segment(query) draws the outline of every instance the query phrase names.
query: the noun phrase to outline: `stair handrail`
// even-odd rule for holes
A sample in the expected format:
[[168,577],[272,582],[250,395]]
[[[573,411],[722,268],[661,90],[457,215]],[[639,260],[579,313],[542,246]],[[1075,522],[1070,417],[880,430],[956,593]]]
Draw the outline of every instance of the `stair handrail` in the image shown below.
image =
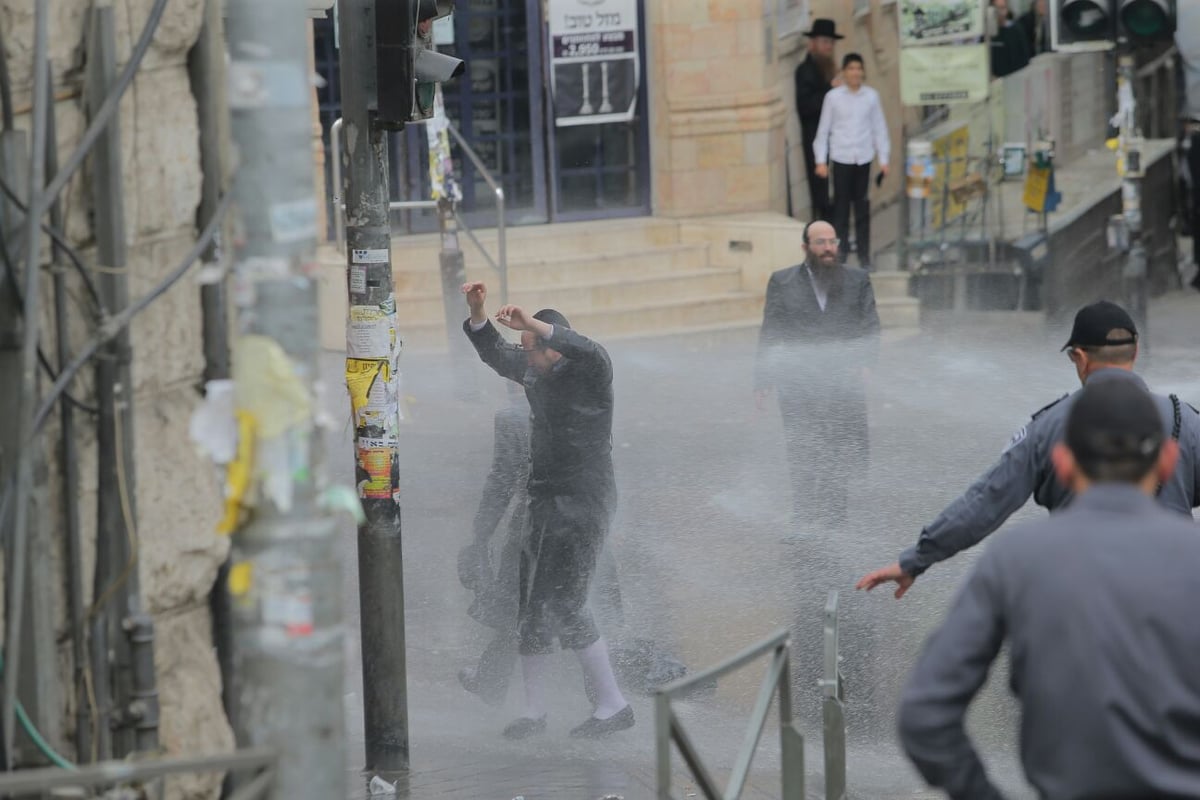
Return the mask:
[[[499,274],[501,302],[506,304],[508,300],[508,275],[506,230],[507,226],[505,194],[503,188],[493,176],[477,153],[453,124],[448,122],[449,132],[492,191],[496,201],[497,254],[494,259],[459,212],[456,203],[453,212],[458,224],[488,263]],[[345,204],[342,197],[341,138],[343,120],[340,116],[330,126],[331,176],[333,187],[331,194],[335,211],[334,227],[335,241],[339,249],[345,250]],[[389,203],[389,210],[435,209],[439,206],[435,200],[417,200],[413,201],[393,201]]]

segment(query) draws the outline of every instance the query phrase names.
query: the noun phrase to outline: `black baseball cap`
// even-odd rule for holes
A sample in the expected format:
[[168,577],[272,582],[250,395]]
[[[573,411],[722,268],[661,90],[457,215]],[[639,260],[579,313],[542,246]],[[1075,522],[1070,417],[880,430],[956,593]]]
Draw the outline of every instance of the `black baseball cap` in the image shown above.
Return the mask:
[[[1136,343],[1138,339],[1137,327],[1130,315],[1120,306],[1109,301],[1102,300],[1083,307],[1076,315],[1070,337],[1061,350],[1066,350],[1073,347],[1094,347],[1128,345]],[[1114,330],[1128,330],[1131,336],[1119,339],[1109,339],[1108,334]]]
[[1161,416],[1152,396],[1138,381],[1129,379],[1089,380],[1073,403],[1066,422],[1065,443],[1080,463],[1126,462],[1143,465],[1147,470],[1157,457],[1166,436]]

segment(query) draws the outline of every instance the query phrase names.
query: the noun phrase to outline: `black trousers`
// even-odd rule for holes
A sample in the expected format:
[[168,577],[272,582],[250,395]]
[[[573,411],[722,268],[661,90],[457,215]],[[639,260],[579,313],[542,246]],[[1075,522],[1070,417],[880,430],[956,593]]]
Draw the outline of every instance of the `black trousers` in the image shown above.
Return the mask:
[[582,650],[598,640],[600,633],[590,610],[589,591],[608,529],[609,519],[600,505],[563,497],[531,498],[529,509],[529,535],[520,557],[518,628],[519,650],[522,655],[547,654],[553,652],[555,637],[564,649]]
[[849,248],[849,232],[850,213],[853,206],[855,225],[856,249],[860,265],[867,266],[871,259],[870,238],[870,212],[868,194],[871,164],[855,165],[832,162],[833,193],[833,225],[841,242],[839,249],[841,260],[845,262]]
[[802,143],[808,187],[812,211],[810,221],[822,220],[830,222],[832,210],[829,199],[829,189],[828,178],[818,177],[815,172],[815,162],[814,147],[816,132],[820,118],[812,120],[801,120]]

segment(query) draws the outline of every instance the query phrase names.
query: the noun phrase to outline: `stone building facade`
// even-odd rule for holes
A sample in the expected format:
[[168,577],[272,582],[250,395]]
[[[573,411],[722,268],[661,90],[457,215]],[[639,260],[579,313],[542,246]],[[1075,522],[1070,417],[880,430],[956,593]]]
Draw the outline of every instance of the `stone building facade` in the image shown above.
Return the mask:
[[[160,742],[166,753],[195,755],[231,750],[235,742],[221,705],[221,681],[213,644],[208,597],[230,542],[215,532],[222,505],[219,475],[194,450],[188,436],[188,420],[200,396],[197,389],[203,370],[199,290],[195,280],[183,279],[146,310],[132,325],[136,477],[134,497],[143,604],[156,624],[155,661],[161,705]],[[189,80],[186,58],[200,31],[206,0],[174,0],[167,5],[151,47],[119,109],[130,297],[142,296],[180,262],[196,240],[201,181],[197,106]],[[39,507],[36,552],[49,551],[55,590],[48,592],[59,652],[61,714],[44,722],[44,732],[58,750],[71,758],[74,710],[70,705],[72,670],[64,580],[62,493],[72,490],[80,500],[85,605],[92,596],[98,471],[112,466],[99,464],[93,418],[77,415],[79,487],[63,487],[57,451],[58,431],[52,423],[42,439],[49,476]],[[54,107],[60,163],[76,146],[87,125],[82,89],[91,0],[57,0],[49,5]],[[33,4],[27,0],[0,0],[0,35],[4,38],[18,128],[28,130],[32,85]],[[91,268],[104,268],[95,264],[91,169],[87,164],[63,191],[66,234]],[[153,5],[152,0],[124,0],[114,3],[118,71],[124,65]],[[215,797],[221,777],[189,775],[168,781],[169,798]],[[72,350],[77,350],[95,331],[91,313],[80,300],[71,310]],[[72,388],[77,397],[91,404],[91,370],[85,367]],[[54,353],[53,324],[48,296],[42,330],[44,350]],[[76,299],[86,296],[74,274],[69,288]]]
[[[793,86],[793,71],[806,54],[805,39],[785,15],[785,0],[746,3],[734,0],[664,0],[647,4],[654,209],[659,216],[685,216],[787,210],[790,183],[792,216],[807,221],[810,212]],[[838,57],[856,51],[864,57],[868,82],[880,91],[892,139],[892,178],[873,191],[873,201],[889,201],[898,192],[903,114],[899,98],[897,5],[889,1],[812,0],[808,5],[808,18],[832,17],[845,38],[838,43]]]

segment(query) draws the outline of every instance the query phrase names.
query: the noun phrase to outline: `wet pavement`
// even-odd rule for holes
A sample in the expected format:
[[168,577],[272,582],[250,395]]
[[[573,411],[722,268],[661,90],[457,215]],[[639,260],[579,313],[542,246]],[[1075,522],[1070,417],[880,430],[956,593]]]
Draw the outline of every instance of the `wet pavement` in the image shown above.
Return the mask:
[[[616,375],[615,459],[621,502],[610,543],[619,565],[627,628],[607,635],[652,638],[695,670],[714,664],[782,627],[792,630],[796,712],[805,737],[809,797],[823,796],[819,698],[821,611],[828,589],[840,589],[849,740],[849,795],[854,798],[934,798],[899,753],[894,734],[894,710],[907,673],[927,632],[937,623],[975,554],[967,553],[926,573],[904,600],[853,592],[855,578],[894,559],[932,517],[991,462],[1030,413],[1078,386],[1072,367],[1058,351],[1066,333],[1046,330],[1038,314],[992,312],[931,316],[919,336],[886,339],[869,387],[872,460],[869,474],[851,486],[851,523],[842,534],[789,531],[789,489],[777,410],[756,414],[751,393],[755,332],[614,343],[610,348]],[[401,439],[412,769],[400,797],[593,800],[610,794],[630,800],[655,797],[653,704],[649,697],[630,695],[638,720],[635,729],[598,743],[572,741],[565,732],[588,715],[578,663],[569,653],[554,662],[549,735],[521,743],[505,742],[498,733],[519,711],[520,682],[515,678],[505,708],[490,709],[459,688],[455,673],[476,661],[489,633],[465,615],[472,596],[458,584],[455,556],[471,535],[471,523],[491,457],[493,412],[506,402],[503,381],[475,362],[467,372],[481,397],[464,401],[444,356],[404,355],[402,363],[406,413]],[[1154,386],[1200,406],[1200,292],[1168,295],[1152,304],[1150,354],[1140,370]],[[719,777],[731,769],[766,663],[722,681],[714,697],[681,703],[679,713]],[[998,782],[1015,798],[1028,797],[1016,760],[1016,710],[1004,686],[1006,669],[1000,664],[970,715],[971,732]],[[348,628],[346,701],[350,765],[362,765],[362,701],[352,525],[345,525]],[[326,353],[327,410],[338,423],[329,440],[333,476],[349,483],[352,451],[340,357]],[[779,738],[767,727],[747,797],[778,797]],[[680,758],[674,758],[676,797],[692,797]],[[355,770],[347,777],[349,798],[367,797],[364,782]],[[1028,505],[1017,520],[1045,513]]]

